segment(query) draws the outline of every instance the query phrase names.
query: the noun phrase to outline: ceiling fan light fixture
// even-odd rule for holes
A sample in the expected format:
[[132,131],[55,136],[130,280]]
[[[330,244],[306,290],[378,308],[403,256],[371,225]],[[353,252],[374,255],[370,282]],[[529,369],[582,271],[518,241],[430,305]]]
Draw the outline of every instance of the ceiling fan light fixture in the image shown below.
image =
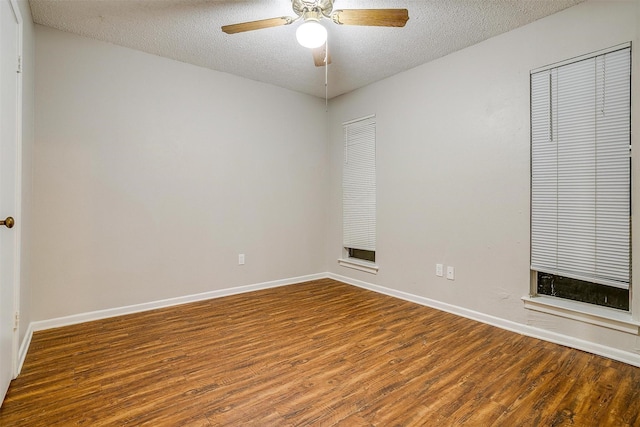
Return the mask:
[[298,27],[296,31],[296,36],[298,43],[304,47],[312,49],[317,48],[323,45],[327,38],[327,31],[325,27],[317,21],[309,19],[307,20]]

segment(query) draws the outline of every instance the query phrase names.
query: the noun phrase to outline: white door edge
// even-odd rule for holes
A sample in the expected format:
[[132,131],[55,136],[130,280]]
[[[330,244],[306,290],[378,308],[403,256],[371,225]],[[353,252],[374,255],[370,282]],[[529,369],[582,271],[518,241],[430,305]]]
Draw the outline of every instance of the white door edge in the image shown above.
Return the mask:
[[[14,258],[14,312],[18,317],[14,324],[12,352],[12,364],[13,378],[17,377],[19,373],[18,354],[20,346],[19,339],[20,325],[19,308],[20,310],[21,244],[22,214],[21,215],[22,160],[22,71],[17,76],[16,134],[15,185],[15,211],[16,225],[14,228],[15,237]],[[23,21],[17,0],[10,0],[11,5],[18,25],[18,46],[17,48],[19,57],[23,58]]]

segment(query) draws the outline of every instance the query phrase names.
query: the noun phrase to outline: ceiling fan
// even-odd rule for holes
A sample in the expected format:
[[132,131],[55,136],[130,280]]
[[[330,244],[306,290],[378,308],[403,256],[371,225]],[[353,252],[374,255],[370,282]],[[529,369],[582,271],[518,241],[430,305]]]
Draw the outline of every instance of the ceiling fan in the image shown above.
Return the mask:
[[343,25],[404,27],[409,18],[407,9],[349,9],[333,10],[333,0],[292,0],[292,8],[297,17],[280,17],[222,26],[222,31],[231,34],[291,24],[300,20],[305,22],[297,28],[296,36],[300,44],[311,49],[316,66],[323,66],[330,63],[330,59],[326,54],[326,28],[318,22],[324,18],[331,19],[335,24]]

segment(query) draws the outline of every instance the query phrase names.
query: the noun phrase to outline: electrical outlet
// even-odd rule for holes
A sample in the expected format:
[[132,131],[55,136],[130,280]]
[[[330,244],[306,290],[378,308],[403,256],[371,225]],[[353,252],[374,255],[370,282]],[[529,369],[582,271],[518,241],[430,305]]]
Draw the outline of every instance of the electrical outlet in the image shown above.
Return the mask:
[[238,264],[240,265],[244,265],[245,263],[245,254],[239,254],[238,257]]
[[451,266],[447,266],[447,279],[450,280],[454,280],[454,267]]
[[441,277],[443,277],[443,264],[436,264],[436,276]]

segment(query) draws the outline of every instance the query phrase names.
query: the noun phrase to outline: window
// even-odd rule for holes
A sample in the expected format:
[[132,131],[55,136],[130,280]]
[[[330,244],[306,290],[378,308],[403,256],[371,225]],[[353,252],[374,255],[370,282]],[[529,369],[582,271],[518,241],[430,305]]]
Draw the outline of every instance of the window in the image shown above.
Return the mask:
[[568,63],[531,73],[531,268],[534,272],[536,293],[581,301],[625,310],[629,310],[629,293],[631,252],[630,237],[630,182],[631,170],[630,147],[630,47],[626,45]]
[[343,200],[343,245],[347,258],[375,263],[376,237],[376,188],[375,115],[349,122],[344,124]]
[[352,248],[344,248],[347,250],[349,259],[350,258],[354,258],[367,261],[374,262],[375,262],[375,251],[368,250],[364,250]]

